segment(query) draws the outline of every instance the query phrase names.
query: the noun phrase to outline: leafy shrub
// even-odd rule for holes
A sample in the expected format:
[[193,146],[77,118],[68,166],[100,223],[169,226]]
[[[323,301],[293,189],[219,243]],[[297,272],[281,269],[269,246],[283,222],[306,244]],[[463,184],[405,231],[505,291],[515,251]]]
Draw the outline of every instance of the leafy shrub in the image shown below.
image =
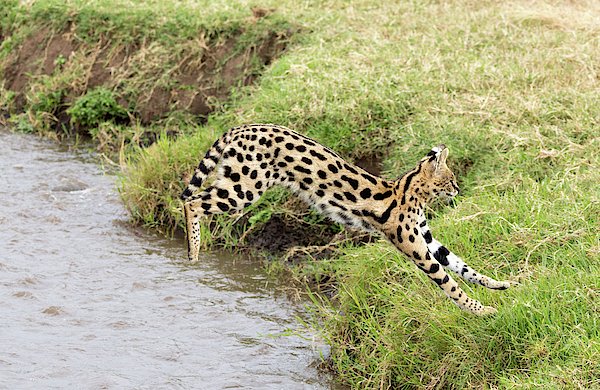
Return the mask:
[[89,128],[97,127],[100,123],[109,121],[112,122],[127,118],[127,111],[118,104],[114,96],[113,92],[103,87],[99,87],[90,91],[76,100],[74,104],[66,111],[71,117],[72,122],[77,125]]

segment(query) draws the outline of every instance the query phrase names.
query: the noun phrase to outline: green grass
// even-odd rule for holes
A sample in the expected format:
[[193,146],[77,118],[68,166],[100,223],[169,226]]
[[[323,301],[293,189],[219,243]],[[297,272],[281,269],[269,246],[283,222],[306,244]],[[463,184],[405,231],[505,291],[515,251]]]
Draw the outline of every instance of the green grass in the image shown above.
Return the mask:
[[[458,172],[462,193],[454,208],[436,208],[431,226],[439,239],[479,270],[493,277],[519,280],[522,285],[503,293],[464,285],[471,296],[500,309],[495,317],[477,318],[461,312],[385,241],[362,247],[343,247],[338,258],[306,264],[296,272],[310,280],[324,276],[335,281],[337,292],[332,301],[320,296],[315,297],[323,333],[332,346],[332,364],[343,382],[357,388],[599,388],[600,362],[600,279],[598,229],[600,167],[600,122],[598,70],[592,65],[600,60],[598,8],[591,3],[557,4],[446,2],[439,4],[418,1],[376,6],[367,1],[349,4],[333,1],[302,7],[294,3],[278,2],[278,13],[301,23],[307,32],[263,76],[258,86],[240,91],[198,134],[218,133],[238,123],[271,122],[288,125],[322,141],[351,159],[375,155],[384,157],[385,176],[394,177],[411,167],[430,146],[442,142],[449,145],[451,166]],[[195,135],[166,142],[180,161],[156,194],[171,205],[183,184],[172,176],[190,171],[213,138]],[[158,160],[139,163],[134,156],[122,188],[130,194],[132,185],[144,186]],[[145,158],[159,152],[151,148],[136,158]]]
[[[206,149],[225,129],[241,123],[268,122],[290,126],[319,140],[352,160],[376,156],[383,159],[385,176],[393,179],[408,169],[432,146],[444,142],[450,149],[449,165],[458,173],[461,194],[453,207],[436,207],[431,211],[433,235],[481,272],[497,278],[518,280],[522,285],[500,293],[462,284],[471,296],[500,310],[494,317],[478,318],[460,311],[409,262],[385,241],[362,246],[342,246],[333,259],[306,262],[296,269],[299,278],[333,280],[337,289],[333,299],[314,294],[319,323],[332,348],[332,364],[343,382],[354,388],[600,388],[600,358],[600,244],[598,232],[600,207],[600,85],[598,75],[600,59],[600,8],[595,1],[444,1],[371,2],[263,0],[211,3],[207,15],[218,15],[210,31],[217,31],[251,15],[251,7],[273,8],[276,21],[292,21],[300,28],[285,52],[264,71],[256,85],[236,90],[202,126],[175,118],[157,125],[158,141],[150,147],[124,149],[121,194],[135,221],[168,230],[183,225],[178,197],[184,185],[183,174],[191,172]],[[131,18],[124,12],[109,12],[118,1],[94,2],[107,16],[107,27],[118,29],[146,12],[171,13],[185,22],[180,35],[187,38],[197,23],[213,23],[194,19],[205,2],[150,2]],[[223,216],[213,224],[212,245],[234,246],[245,228],[234,223],[236,216]],[[256,224],[283,207],[285,196],[274,192],[249,214]],[[173,24],[160,19],[155,38],[169,40]],[[137,134],[145,129],[108,127],[106,132]],[[48,19],[52,6],[35,14]],[[167,130],[176,126],[180,136],[175,138]]]

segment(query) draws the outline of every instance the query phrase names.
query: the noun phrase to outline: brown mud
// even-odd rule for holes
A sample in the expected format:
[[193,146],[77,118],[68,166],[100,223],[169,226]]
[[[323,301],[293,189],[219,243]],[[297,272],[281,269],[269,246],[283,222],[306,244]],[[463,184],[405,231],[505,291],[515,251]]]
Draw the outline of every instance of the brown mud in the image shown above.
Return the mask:
[[[42,76],[55,75],[74,62],[78,62],[80,75],[66,86],[62,105],[65,109],[54,114],[63,121],[70,119],[63,113],[76,99],[88,90],[101,86],[114,91],[119,97],[119,104],[131,113],[144,126],[175,111],[182,111],[199,117],[201,121],[228,98],[232,87],[249,85],[257,79],[261,69],[270,64],[285,48],[291,31],[283,33],[273,31],[258,39],[254,44],[244,47],[238,44],[239,37],[223,38],[210,43],[201,35],[194,42],[184,45],[173,54],[173,58],[158,58],[163,52],[155,41],[120,45],[111,41],[109,36],[94,44],[85,43],[78,39],[73,27],[68,26],[61,31],[54,31],[48,27],[42,27],[23,40],[21,44],[4,62],[4,72],[5,88],[16,93],[13,110],[21,111],[26,107],[28,90],[34,81]],[[132,79],[139,75],[140,69],[145,73],[134,89],[127,88]],[[168,80],[164,80],[167,71]]]

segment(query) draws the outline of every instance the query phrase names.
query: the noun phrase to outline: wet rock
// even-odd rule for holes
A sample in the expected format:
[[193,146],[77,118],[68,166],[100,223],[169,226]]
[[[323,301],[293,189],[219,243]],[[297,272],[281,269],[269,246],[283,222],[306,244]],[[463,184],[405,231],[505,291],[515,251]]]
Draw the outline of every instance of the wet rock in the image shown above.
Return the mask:
[[61,183],[58,185],[53,187],[52,190],[54,192],[72,192],[81,191],[89,188],[88,184],[75,178],[61,178]]
[[63,314],[64,314],[64,310],[61,307],[57,306],[50,306],[42,311],[44,314],[52,316],[57,316]]

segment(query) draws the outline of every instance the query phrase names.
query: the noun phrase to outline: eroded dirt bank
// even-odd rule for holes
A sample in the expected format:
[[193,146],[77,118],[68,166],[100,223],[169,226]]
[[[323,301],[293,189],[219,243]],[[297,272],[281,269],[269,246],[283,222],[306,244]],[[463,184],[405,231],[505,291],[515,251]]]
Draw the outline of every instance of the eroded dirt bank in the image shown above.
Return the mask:
[[210,113],[223,107],[234,90],[254,82],[268,65],[283,52],[296,29],[284,20],[272,16],[270,10],[253,9],[249,14],[233,15],[220,21],[217,16],[205,15],[207,22],[183,20],[192,16],[184,13],[163,18],[158,9],[143,10],[149,14],[124,14],[90,6],[79,9],[74,5],[57,5],[50,2],[35,2],[30,8],[14,6],[11,12],[18,16],[4,20],[0,36],[0,72],[2,76],[0,108],[11,123],[19,128],[31,131],[55,131],[61,134],[77,130],[81,133],[89,133],[104,144],[119,143],[119,135],[109,133],[128,132],[120,125],[144,127],[142,134],[130,135],[126,141],[146,146],[154,141],[159,131],[177,135],[181,123],[204,123]]

